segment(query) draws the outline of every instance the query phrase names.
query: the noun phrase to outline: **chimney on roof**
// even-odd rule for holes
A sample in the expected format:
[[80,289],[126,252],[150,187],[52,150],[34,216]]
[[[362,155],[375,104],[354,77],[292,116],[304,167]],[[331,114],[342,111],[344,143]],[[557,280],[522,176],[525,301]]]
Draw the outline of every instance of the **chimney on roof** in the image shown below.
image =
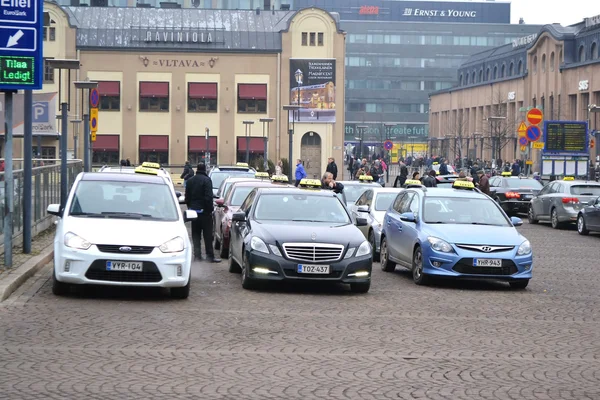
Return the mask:
[[522,17],[519,19],[519,23],[520,25],[525,24],[525,22],[523,18]]

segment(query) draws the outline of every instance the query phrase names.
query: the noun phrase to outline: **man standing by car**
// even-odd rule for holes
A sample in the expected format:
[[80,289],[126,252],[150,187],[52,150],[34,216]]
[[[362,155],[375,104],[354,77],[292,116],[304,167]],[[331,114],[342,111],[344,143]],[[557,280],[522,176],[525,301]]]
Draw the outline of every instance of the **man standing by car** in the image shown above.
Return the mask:
[[192,167],[189,161],[186,161],[183,172],[182,173],[180,177],[180,178],[184,180],[183,185],[185,189],[186,186],[186,182],[190,179],[195,175]]
[[322,180],[322,187],[323,189],[332,190],[336,193],[340,193],[343,191],[344,187],[341,183],[335,181],[331,172],[326,172],[323,177]]
[[336,178],[337,180],[338,168],[333,157],[330,157],[328,160],[328,164],[326,170],[326,172],[330,172],[333,176],[334,181]]
[[185,191],[185,199],[188,209],[195,210],[198,214],[198,218],[192,222],[192,238],[194,246],[195,258],[202,259],[201,244],[202,235],[204,237],[205,250],[208,261],[217,263],[222,260],[214,256],[213,245],[213,221],[212,217],[213,207],[213,187],[211,178],[206,174],[206,163],[200,162],[197,167],[196,175],[187,181]]
[[483,193],[489,196],[491,195],[490,188],[489,180],[487,176],[484,171],[485,170],[480,170],[478,171],[479,181],[479,190]]

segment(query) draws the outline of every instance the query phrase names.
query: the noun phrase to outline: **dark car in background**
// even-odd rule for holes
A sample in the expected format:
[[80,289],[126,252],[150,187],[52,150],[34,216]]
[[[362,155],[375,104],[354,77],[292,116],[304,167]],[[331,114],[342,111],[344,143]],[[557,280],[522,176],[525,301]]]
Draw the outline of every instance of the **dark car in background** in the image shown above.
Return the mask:
[[[589,202],[580,211],[577,218],[577,229],[579,234],[584,235],[588,235],[592,231],[596,232],[600,232],[600,197],[597,197]],[[594,190],[600,196],[600,186]]]
[[507,214],[526,213],[528,212],[531,200],[542,190],[543,186],[539,181],[532,178],[507,176],[494,176],[489,179],[490,187],[491,197],[496,200]]
[[213,195],[216,196],[219,189],[223,181],[229,177],[254,178],[256,173],[255,169],[250,167],[245,163],[238,163],[233,166],[216,166],[212,168],[209,172],[209,177],[211,178],[213,186]]

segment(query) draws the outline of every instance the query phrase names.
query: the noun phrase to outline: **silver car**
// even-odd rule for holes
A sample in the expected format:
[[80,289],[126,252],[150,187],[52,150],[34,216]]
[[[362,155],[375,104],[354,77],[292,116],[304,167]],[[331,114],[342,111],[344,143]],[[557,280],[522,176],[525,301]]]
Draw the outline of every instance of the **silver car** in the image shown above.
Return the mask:
[[371,181],[355,181],[338,181],[345,186],[343,191],[345,199],[348,209],[352,207],[360,196],[368,189],[372,189],[383,188],[379,183],[375,183]]
[[360,229],[371,244],[374,260],[379,260],[382,225],[386,212],[399,193],[405,189],[399,188],[380,188],[370,188],[364,192],[350,208],[350,210],[353,221],[358,217],[366,218],[368,222],[367,226],[361,226]]
[[554,181],[545,186],[531,201],[528,214],[529,223],[535,224],[539,222],[550,222],[554,229],[560,229],[565,223],[575,223],[579,212],[592,200],[600,196],[600,183],[592,181],[574,180],[565,179],[560,181]]

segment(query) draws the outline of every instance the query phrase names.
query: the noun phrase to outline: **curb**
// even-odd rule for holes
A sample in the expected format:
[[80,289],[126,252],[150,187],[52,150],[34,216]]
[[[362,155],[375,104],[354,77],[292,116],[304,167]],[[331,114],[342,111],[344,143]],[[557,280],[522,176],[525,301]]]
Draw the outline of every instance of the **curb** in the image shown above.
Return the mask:
[[52,260],[54,255],[53,244],[52,244],[42,250],[41,254],[28,260],[26,263],[7,273],[7,276],[0,279],[0,302],[5,300],[31,277]]

